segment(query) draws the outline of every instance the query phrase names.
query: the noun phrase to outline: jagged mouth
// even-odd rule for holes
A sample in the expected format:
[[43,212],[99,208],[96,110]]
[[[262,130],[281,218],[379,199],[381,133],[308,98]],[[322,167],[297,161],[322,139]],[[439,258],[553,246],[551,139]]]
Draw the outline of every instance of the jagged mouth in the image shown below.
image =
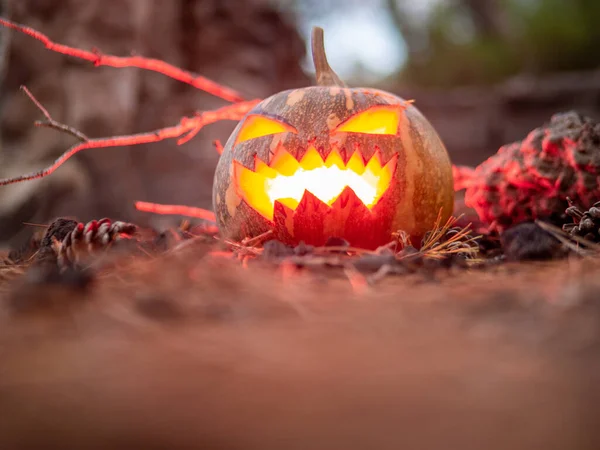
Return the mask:
[[304,196],[308,192],[325,204],[331,207],[344,190],[352,190],[358,199],[370,210],[374,207],[388,189],[396,167],[397,154],[383,165],[380,150],[376,151],[368,161],[364,160],[359,151],[355,151],[345,163],[337,148],[333,149],[324,160],[314,147],[310,147],[299,161],[283,147],[279,147],[269,165],[255,157],[254,171],[247,168],[237,161],[234,161],[234,179],[238,194],[250,206],[268,220],[273,220],[275,202],[279,202],[295,211]]

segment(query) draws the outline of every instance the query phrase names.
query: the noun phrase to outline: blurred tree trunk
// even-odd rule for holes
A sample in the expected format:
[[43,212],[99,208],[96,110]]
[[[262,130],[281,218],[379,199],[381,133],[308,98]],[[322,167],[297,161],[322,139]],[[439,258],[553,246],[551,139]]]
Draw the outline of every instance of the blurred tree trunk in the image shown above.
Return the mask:
[[[249,98],[264,97],[280,90],[306,84],[307,80],[300,67],[306,48],[290,19],[273,8],[267,0],[167,0],[7,0],[10,10],[6,16],[40,30],[59,42],[88,49],[96,47],[105,53],[124,55],[132,53],[161,59],[211,78],[239,91]],[[14,175],[39,169],[47,165],[73,143],[72,139],[53,130],[34,129],[33,122],[41,115],[18,88],[24,83],[58,120],[75,127],[92,137],[106,136],[151,130],[176,123],[181,116],[224,105],[223,101],[157,74],[131,69],[98,68],[48,51],[33,39],[13,32],[8,48],[8,65],[2,93],[0,176]],[[22,229],[22,221],[44,222],[57,215],[75,215],[82,219],[106,216],[127,220],[158,219],[139,214],[132,208],[135,200],[182,203],[211,208],[211,190],[214,167],[218,156],[211,143],[215,138],[226,139],[235,124],[230,122],[211,126],[186,145],[179,147],[170,142],[138,147],[92,150],[81,153],[46,179],[0,188],[0,239],[5,239]]]
[[407,52],[410,58],[418,58],[426,49],[426,31],[413,23],[413,21],[410,15],[406,10],[406,2],[403,0],[387,0],[387,6],[390,13],[390,16],[399,32],[402,36],[407,48]]
[[[473,23],[478,37],[493,38],[501,37],[507,39],[510,35],[509,26],[504,8],[501,0],[447,0],[456,7],[460,7],[469,16]],[[407,47],[409,55],[413,58],[417,58],[427,53],[427,37],[428,31],[427,27],[420,23],[415,23],[410,13],[407,0],[387,0],[387,8],[394,23],[403,37]]]

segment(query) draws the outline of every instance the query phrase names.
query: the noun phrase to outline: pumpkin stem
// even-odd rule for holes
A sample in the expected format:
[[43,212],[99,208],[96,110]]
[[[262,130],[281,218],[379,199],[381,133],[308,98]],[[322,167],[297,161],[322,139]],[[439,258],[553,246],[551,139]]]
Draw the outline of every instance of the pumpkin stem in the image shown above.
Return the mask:
[[327,60],[324,44],[324,30],[319,27],[313,27],[311,43],[313,60],[316,72],[316,77],[317,85],[322,86],[331,86],[348,87],[331,68]]

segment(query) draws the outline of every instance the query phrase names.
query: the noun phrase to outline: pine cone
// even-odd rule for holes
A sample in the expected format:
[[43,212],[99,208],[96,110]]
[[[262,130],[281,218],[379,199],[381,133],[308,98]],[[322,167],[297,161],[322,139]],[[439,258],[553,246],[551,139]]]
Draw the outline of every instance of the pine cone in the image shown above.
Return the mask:
[[563,230],[572,235],[582,237],[585,239],[595,242],[600,242],[600,202],[596,202],[587,211],[583,211],[575,205],[570,198],[567,198],[569,206],[564,213],[573,218],[574,223],[567,224],[563,225]]

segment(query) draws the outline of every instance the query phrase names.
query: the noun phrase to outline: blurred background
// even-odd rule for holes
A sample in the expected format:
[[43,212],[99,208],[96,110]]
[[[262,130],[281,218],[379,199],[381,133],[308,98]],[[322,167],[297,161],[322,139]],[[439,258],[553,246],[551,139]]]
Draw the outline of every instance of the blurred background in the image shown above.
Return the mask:
[[[327,52],[332,66],[351,86],[376,86],[413,100],[438,130],[456,164],[477,165],[504,144],[524,138],[530,130],[545,123],[554,113],[573,109],[598,120],[600,113],[600,0],[98,0],[2,0],[1,15],[38,29],[61,43],[123,56],[132,53],[161,59],[216,80],[243,93],[249,98],[264,97],[282,90],[311,84],[312,70],[307,52],[307,39],[313,25],[324,27]],[[175,124],[181,116],[222,106],[222,101],[157,74],[131,69],[98,68],[49,52],[32,39],[0,29],[0,176],[5,177],[37,170],[49,164],[74,142],[70,136],[32,126],[42,116],[18,88],[24,83],[57,119],[93,137],[141,132]],[[0,242],[20,243],[33,231],[22,222],[44,223],[61,214],[87,220],[106,216],[161,227],[180,219],[139,213],[132,208],[135,200],[193,205],[210,209],[213,173],[218,156],[211,143],[217,138],[225,142],[235,123],[222,123],[209,127],[184,146],[169,142],[137,147],[93,150],[81,153],[48,178],[0,188]]]

